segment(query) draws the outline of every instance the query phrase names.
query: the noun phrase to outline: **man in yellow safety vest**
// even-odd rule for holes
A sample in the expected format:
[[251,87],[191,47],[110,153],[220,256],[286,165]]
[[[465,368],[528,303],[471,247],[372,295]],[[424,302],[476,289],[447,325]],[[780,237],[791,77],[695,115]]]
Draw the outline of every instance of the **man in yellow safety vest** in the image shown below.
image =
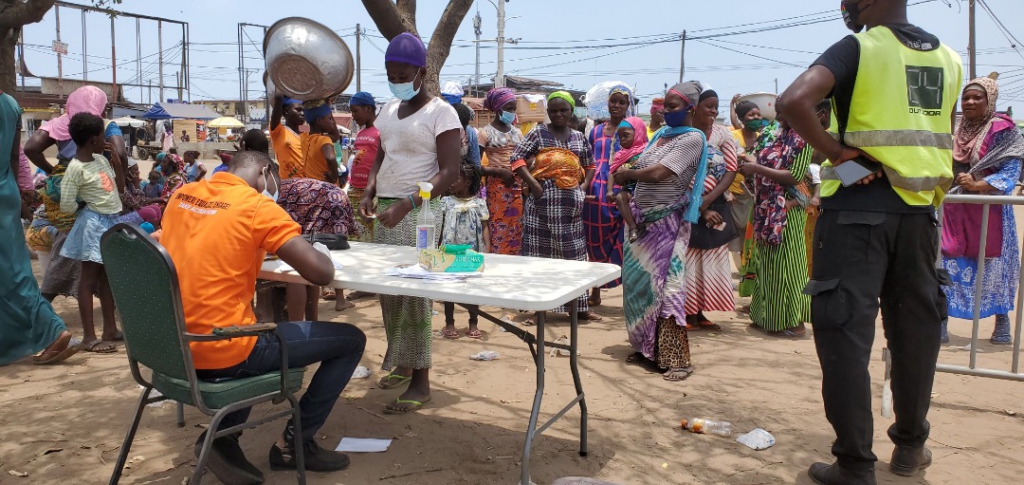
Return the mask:
[[[812,321],[816,348],[823,374],[822,391],[826,415],[837,435],[832,449],[836,464],[814,463],[808,473],[816,483],[828,485],[875,484],[870,376],[867,370],[880,306],[888,347],[892,353],[892,387],[896,420],[887,433],[896,446],[888,468],[897,475],[910,476],[931,464],[931,454],[924,445],[929,433],[928,412],[940,340],[940,324],[946,315],[946,302],[936,265],[938,246],[935,209],[952,180],[952,121],[962,77],[960,57],[931,34],[907,22],[907,0],[841,0],[845,24],[857,34],[842,39],[826,51],[780,98],[779,107],[802,137],[834,163],[822,166],[822,212],[817,224],[813,246],[813,273],[805,291],[812,296]],[[838,137],[825,133],[815,113],[815,104],[831,96],[838,125]]]

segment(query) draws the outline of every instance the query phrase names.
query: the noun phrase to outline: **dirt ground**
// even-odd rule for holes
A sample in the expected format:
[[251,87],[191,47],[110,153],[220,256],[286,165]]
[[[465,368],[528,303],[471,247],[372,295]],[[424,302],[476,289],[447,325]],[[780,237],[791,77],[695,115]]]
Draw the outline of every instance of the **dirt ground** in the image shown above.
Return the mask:
[[[696,374],[683,383],[667,383],[657,374],[623,362],[630,352],[621,315],[621,291],[613,290],[597,310],[607,318],[581,328],[581,371],[590,411],[589,457],[578,456],[579,410],[571,411],[535,443],[531,469],[534,482],[545,485],[562,476],[590,476],[627,484],[811,484],[804,471],[814,461],[828,460],[833,435],[821,409],[820,372],[811,338],[782,341],[750,329],[736,314],[712,314],[724,327],[722,332],[690,334]],[[521,450],[534,387],[534,369],[525,343],[483,321],[484,340],[434,340],[434,401],[416,415],[386,416],[380,412],[401,391],[377,389],[376,378],[352,380],[320,434],[324,448],[335,446],[342,437],[394,438],[389,452],[352,455],[352,466],[342,473],[309,475],[309,484],[518,484]],[[78,354],[60,367],[38,367],[18,362],[0,370],[0,484],[96,484],[108,481],[140,390],[128,371],[123,349],[112,355]],[[1020,484],[1024,469],[1024,383],[940,374],[936,381],[931,419],[935,464],[916,479],[897,478],[886,470],[892,447],[884,432],[891,422],[875,413],[875,434],[879,484]],[[208,418],[187,408],[185,429],[175,427],[173,404],[147,408],[121,484],[180,484],[193,470],[192,444]],[[372,298],[339,315],[329,301],[321,304],[321,318],[355,324],[366,332],[369,339],[362,365],[379,370],[386,344],[378,306]],[[680,429],[680,418],[705,417],[730,420],[741,433],[762,426],[777,437],[777,445],[760,453],[723,437],[691,434]],[[283,423],[275,422],[246,433],[241,443],[250,459],[265,472],[268,484],[296,483],[294,473],[270,471],[266,458],[271,443],[279,434]],[[542,419],[561,408],[574,394],[566,356],[549,359]],[[1008,370],[1011,349],[982,343],[981,365]],[[872,370],[876,412],[880,408],[883,336],[878,331]],[[81,331],[75,300],[57,298],[56,307],[73,331]],[[952,325],[953,347],[969,342],[970,324],[958,321]],[[940,361],[965,365],[967,352],[944,347]],[[568,333],[567,318],[555,316],[549,328],[549,339]],[[467,356],[484,349],[501,352],[499,361],[471,362]],[[253,411],[256,417],[272,409],[268,404]],[[434,320],[435,331],[443,327],[443,313]],[[982,335],[989,333],[992,321],[982,322]],[[458,315],[460,329],[465,329],[466,315]],[[204,483],[220,483],[209,474]],[[22,479],[10,472],[28,473]]]

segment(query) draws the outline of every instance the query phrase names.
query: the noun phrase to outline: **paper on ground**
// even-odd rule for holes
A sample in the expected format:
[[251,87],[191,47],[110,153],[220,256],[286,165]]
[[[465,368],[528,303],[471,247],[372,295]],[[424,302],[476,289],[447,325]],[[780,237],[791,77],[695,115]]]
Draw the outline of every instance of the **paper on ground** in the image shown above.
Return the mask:
[[359,438],[343,437],[335,451],[342,452],[367,453],[374,453],[387,451],[392,441],[391,439],[381,439]]

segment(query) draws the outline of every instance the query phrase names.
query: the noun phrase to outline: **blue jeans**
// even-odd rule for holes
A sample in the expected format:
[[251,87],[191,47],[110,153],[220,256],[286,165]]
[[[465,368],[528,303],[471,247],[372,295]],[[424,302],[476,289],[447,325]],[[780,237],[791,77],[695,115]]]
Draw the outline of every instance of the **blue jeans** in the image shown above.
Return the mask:
[[[325,421],[349,381],[363,354],[366,338],[361,330],[349,324],[324,322],[290,322],[278,324],[277,333],[282,336],[287,345],[289,368],[298,368],[321,362],[300,402],[303,442],[312,440]],[[279,339],[274,335],[264,334],[257,338],[257,343],[246,360],[230,368],[210,370],[197,370],[197,377],[204,380],[251,377],[280,369]],[[224,429],[245,423],[252,408],[246,408],[227,414],[217,429]]]

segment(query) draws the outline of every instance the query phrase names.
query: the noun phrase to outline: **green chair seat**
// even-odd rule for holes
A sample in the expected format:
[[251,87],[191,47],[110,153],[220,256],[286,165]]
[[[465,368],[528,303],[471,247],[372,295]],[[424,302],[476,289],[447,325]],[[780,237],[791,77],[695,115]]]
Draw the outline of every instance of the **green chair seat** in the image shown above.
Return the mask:
[[[233,379],[221,382],[198,381],[198,386],[205,405],[212,409],[220,409],[234,403],[264,395],[280,392],[280,371],[276,371],[252,377]],[[188,381],[167,376],[153,371],[152,381],[154,388],[169,398],[190,405],[194,405],[192,393]],[[297,392],[303,384],[304,368],[289,369],[288,383],[290,392]]]

